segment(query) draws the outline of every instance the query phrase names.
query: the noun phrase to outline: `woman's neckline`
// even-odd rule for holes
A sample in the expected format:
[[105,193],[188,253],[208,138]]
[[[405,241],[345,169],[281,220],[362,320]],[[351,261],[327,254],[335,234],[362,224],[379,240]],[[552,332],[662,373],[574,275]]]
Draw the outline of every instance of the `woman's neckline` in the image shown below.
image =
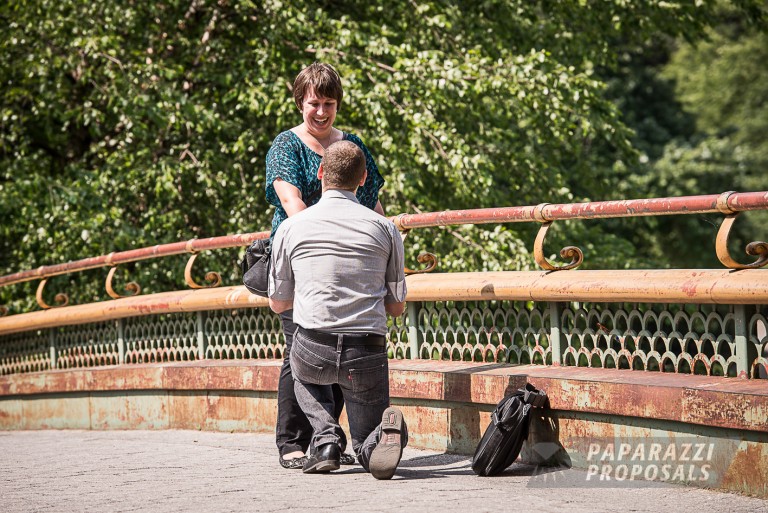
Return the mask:
[[[293,128],[288,130],[298,141],[310,151],[316,155],[322,158],[322,154],[319,153],[313,149],[295,132]],[[347,133],[339,129],[339,132],[341,132],[342,136],[340,140],[345,140],[347,136]],[[318,144],[320,144],[319,142],[318,140]]]

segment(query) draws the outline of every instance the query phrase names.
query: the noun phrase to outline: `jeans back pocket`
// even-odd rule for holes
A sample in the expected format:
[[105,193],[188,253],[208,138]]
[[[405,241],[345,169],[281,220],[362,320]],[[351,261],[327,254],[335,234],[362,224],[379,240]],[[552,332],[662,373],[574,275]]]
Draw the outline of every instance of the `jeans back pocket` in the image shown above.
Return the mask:
[[375,404],[389,399],[388,359],[386,354],[380,354],[373,358],[366,358],[365,361],[349,369],[348,376],[351,386],[352,392],[357,402],[368,404]]

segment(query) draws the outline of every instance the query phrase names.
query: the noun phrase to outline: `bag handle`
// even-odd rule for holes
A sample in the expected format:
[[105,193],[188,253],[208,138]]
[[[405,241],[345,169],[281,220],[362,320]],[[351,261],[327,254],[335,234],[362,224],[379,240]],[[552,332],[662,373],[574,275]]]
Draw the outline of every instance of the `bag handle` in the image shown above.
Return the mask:
[[546,407],[548,402],[548,397],[545,391],[541,391],[537,389],[530,383],[526,383],[524,388],[520,389],[523,393],[522,399],[524,403],[529,404],[534,407]]

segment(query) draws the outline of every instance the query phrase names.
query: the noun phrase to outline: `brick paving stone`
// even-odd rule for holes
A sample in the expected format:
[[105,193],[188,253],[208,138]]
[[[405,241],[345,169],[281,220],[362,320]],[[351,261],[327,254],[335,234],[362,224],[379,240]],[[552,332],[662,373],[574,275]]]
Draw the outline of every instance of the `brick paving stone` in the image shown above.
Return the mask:
[[500,477],[480,478],[472,474],[469,457],[407,448],[401,465],[392,481],[377,481],[356,465],[327,475],[306,475],[279,467],[273,434],[172,431],[0,431],[0,510],[6,513],[27,512],[320,512],[427,512],[454,513],[539,511],[598,512],[722,511],[737,512],[768,512],[768,500],[696,488],[637,481],[627,486],[588,483],[585,472],[577,469],[537,471],[534,467],[516,464]]

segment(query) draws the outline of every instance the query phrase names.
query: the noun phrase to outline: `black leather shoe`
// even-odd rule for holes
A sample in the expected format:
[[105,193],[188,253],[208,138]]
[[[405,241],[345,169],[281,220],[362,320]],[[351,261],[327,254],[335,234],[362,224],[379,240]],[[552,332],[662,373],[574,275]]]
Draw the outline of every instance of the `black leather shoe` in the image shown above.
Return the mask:
[[303,467],[303,473],[323,473],[332,471],[340,468],[340,451],[339,446],[335,443],[328,443],[317,447],[314,453],[310,455]]
[[347,453],[341,453],[340,458],[340,464],[343,465],[354,465],[356,460],[355,461],[355,456],[352,455]]
[[285,459],[280,455],[279,461],[281,466],[286,469],[301,469],[306,462],[308,458],[305,456],[303,456],[291,459]]

